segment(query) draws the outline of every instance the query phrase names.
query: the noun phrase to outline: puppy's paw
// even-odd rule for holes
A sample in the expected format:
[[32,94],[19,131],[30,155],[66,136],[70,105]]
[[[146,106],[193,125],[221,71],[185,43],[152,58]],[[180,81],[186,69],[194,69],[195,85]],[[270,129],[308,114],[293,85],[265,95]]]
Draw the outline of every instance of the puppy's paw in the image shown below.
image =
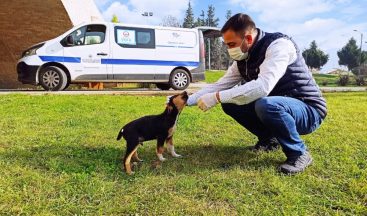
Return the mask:
[[158,159],[161,160],[159,161],[163,162],[167,160],[167,159],[163,157]]
[[159,161],[163,162],[167,160],[168,159],[164,158],[162,154],[157,154]]
[[141,159],[134,159],[134,162],[141,163],[145,161]]
[[182,158],[183,156],[174,152],[170,155],[172,155],[172,157],[177,158]]

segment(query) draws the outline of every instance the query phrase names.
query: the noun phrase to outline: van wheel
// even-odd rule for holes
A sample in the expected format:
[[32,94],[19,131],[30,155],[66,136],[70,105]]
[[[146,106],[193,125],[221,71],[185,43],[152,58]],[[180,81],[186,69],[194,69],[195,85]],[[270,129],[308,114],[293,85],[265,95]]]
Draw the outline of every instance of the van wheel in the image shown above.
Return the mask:
[[65,89],[65,88],[68,84],[68,80],[66,75],[64,71],[60,68],[55,66],[49,66],[42,69],[39,74],[39,82],[43,88],[47,91],[57,91]]
[[61,90],[68,90],[66,89],[70,86],[70,82],[67,82],[66,87],[65,85],[64,89]]
[[189,73],[182,69],[177,69],[175,70],[174,70],[170,77],[170,84],[173,89],[178,90],[183,90],[187,88],[189,86],[190,82],[190,78]]
[[171,87],[171,85],[167,83],[158,83],[156,84],[157,88],[159,88],[161,90],[169,90]]

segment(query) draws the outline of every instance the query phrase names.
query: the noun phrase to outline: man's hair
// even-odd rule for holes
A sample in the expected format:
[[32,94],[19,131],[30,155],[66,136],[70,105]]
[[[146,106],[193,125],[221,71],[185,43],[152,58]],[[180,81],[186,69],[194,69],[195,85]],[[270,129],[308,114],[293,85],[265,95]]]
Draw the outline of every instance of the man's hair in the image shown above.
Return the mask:
[[228,19],[228,20],[224,25],[221,30],[221,32],[222,34],[229,30],[232,30],[237,33],[242,33],[246,31],[252,30],[256,28],[256,26],[254,22],[251,18],[251,17],[246,14],[240,13],[239,13]]

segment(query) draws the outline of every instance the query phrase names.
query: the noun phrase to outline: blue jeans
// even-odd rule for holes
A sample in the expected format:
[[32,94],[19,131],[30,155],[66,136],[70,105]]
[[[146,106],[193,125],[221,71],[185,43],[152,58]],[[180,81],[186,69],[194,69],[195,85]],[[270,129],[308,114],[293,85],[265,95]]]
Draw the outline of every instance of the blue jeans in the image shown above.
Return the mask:
[[282,147],[283,151],[289,159],[291,157],[296,157],[303,154],[307,149],[300,135],[310,134],[319,127],[323,120],[322,118],[316,109],[300,100],[291,97],[273,96],[261,98],[249,104],[244,105],[228,104],[222,104],[222,107],[225,113],[229,115],[248,130],[255,135],[261,140],[268,139],[274,136],[278,140]]

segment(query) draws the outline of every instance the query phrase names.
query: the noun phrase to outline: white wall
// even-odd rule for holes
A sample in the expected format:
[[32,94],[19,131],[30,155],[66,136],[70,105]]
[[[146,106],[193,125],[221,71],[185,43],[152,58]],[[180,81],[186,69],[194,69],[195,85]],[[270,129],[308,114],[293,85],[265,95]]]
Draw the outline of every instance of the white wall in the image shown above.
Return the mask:
[[61,0],[72,22],[74,26],[79,24],[83,22],[98,21],[104,21],[102,15],[95,4],[96,3],[92,0]]

